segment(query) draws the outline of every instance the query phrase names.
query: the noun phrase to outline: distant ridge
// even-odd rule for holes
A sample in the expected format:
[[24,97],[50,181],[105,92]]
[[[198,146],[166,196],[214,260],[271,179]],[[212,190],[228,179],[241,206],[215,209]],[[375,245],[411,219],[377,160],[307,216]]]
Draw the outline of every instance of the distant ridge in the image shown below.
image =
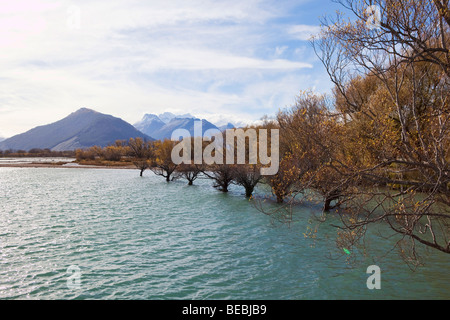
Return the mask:
[[216,129],[220,130],[217,126],[204,119],[199,119],[189,114],[178,116],[168,112],[166,112],[158,116],[154,114],[146,114],[141,121],[135,124],[135,128],[152,137],[159,140],[170,139],[174,131],[178,129],[184,129],[189,131],[192,137],[194,135],[194,125],[195,121],[202,121],[202,136],[208,129]]
[[121,119],[86,108],[82,108],[63,119],[47,125],[39,126],[21,134],[12,137],[0,142],[0,150],[29,150],[35,148],[45,149],[47,148],[56,151],[63,151],[74,150],[78,148],[87,148],[95,145],[103,147],[113,143],[117,140],[128,140],[132,138],[140,137],[147,140],[153,140],[151,137],[141,132],[128,123]]
[[228,129],[235,129],[235,127],[232,123],[228,123],[228,124],[221,126],[217,127],[220,129],[218,130],[224,131]]
[[[167,124],[161,120],[157,115],[151,114],[146,114],[141,121],[135,124],[134,125],[135,128],[144,133],[152,137],[155,137],[155,133],[161,129]],[[154,138],[157,139],[159,138]]]

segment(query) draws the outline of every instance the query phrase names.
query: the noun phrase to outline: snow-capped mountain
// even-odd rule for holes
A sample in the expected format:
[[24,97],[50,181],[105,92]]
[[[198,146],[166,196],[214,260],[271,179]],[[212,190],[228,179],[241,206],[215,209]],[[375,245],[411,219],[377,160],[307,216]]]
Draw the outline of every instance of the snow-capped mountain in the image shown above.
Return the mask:
[[[205,119],[200,119],[190,114],[176,115],[170,112],[166,112],[159,115],[149,114],[144,115],[143,119],[135,124],[134,123],[135,128],[156,139],[170,139],[173,132],[178,129],[185,129],[189,131],[192,137],[194,135],[194,125],[195,121],[202,120],[202,135],[209,129],[214,129],[223,130]],[[226,129],[234,128],[234,126],[230,123],[222,127]]]
[[161,121],[167,124],[168,123],[175,118],[186,118],[193,119],[191,118],[197,119],[197,118],[188,113],[186,114],[177,115],[170,112],[165,112],[157,116]]

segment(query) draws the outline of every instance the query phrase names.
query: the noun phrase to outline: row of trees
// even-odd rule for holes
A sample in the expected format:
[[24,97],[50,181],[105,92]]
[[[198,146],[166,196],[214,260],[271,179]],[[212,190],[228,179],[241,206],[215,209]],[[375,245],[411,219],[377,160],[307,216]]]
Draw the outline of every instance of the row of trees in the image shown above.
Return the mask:
[[[199,164],[188,163],[176,164],[172,161],[172,151],[178,142],[169,140],[159,141],[145,141],[140,138],[131,138],[128,142],[122,141],[118,141],[113,145],[103,148],[96,146],[83,150],[80,149],[76,150],[76,157],[78,161],[91,160],[122,161],[134,164],[140,171],[140,177],[148,169],[157,175],[164,177],[167,182],[182,178],[186,179],[189,185],[193,185],[194,181],[200,177],[204,177],[212,180],[215,188],[223,192],[228,192],[229,188],[232,184],[242,186],[245,190],[246,197],[251,197],[258,183],[263,182],[263,177],[260,172],[261,165],[243,164],[210,164],[208,165],[203,162]],[[203,143],[202,152],[208,144]]]
[[[321,34],[312,39],[312,44],[335,86],[333,96],[329,97],[311,92],[301,92],[294,107],[279,112],[273,125],[279,126],[281,135],[280,170],[273,180],[273,193],[289,202],[313,191],[323,202],[325,211],[340,207],[339,211],[342,222],[338,246],[349,248],[360,243],[369,227],[382,221],[401,237],[397,244],[401,253],[408,262],[415,263],[419,261],[417,243],[450,254],[450,93],[450,13],[448,0],[422,1],[408,0],[386,1],[359,1],[347,0],[340,3],[358,19],[347,19],[339,12],[336,19],[324,19]],[[366,9],[371,5],[377,5],[381,13],[379,28],[374,30],[366,27],[370,12]]]
[[46,149],[34,148],[32,149],[27,151],[23,150],[0,150],[0,157],[66,157],[71,158],[75,156],[75,152],[71,151],[53,151],[49,149]]

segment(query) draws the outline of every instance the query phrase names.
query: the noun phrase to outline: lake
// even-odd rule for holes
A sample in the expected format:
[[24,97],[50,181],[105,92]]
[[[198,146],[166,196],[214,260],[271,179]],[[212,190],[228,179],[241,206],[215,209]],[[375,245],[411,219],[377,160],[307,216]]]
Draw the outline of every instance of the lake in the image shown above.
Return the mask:
[[[338,252],[334,245],[336,229],[329,225],[337,219],[330,214],[330,220],[320,225],[316,239],[305,238],[304,233],[317,223],[311,219],[311,214],[320,212],[321,206],[313,204],[295,207],[294,222],[289,225],[278,223],[256,209],[252,202],[245,199],[241,188],[233,186],[228,194],[223,194],[214,189],[210,180],[197,180],[192,187],[182,180],[170,183],[148,171],[140,178],[138,170],[51,168],[0,168],[0,299],[283,299],[450,299],[449,255],[430,250],[425,265],[413,273],[392,248],[396,238],[383,239],[374,232],[367,234],[368,252],[367,257],[357,256],[355,263],[350,263],[348,255]],[[368,265],[377,264],[381,270],[381,290],[369,290],[366,285]],[[266,206],[273,208],[275,204],[268,202]]]

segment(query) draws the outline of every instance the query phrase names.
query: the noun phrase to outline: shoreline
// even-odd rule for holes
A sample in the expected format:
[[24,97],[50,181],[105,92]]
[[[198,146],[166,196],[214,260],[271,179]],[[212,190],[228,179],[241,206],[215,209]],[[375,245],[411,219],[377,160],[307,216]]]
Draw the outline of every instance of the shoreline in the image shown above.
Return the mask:
[[109,166],[103,165],[105,166],[97,165],[66,165],[46,163],[32,163],[12,164],[8,164],[2,163],[4,164],[0,164],[0,168],[56,168],[69,169],[73,168],[78,169],[135,169],[137,168],[133,165],[121,166],[115,166],[113,165]]

